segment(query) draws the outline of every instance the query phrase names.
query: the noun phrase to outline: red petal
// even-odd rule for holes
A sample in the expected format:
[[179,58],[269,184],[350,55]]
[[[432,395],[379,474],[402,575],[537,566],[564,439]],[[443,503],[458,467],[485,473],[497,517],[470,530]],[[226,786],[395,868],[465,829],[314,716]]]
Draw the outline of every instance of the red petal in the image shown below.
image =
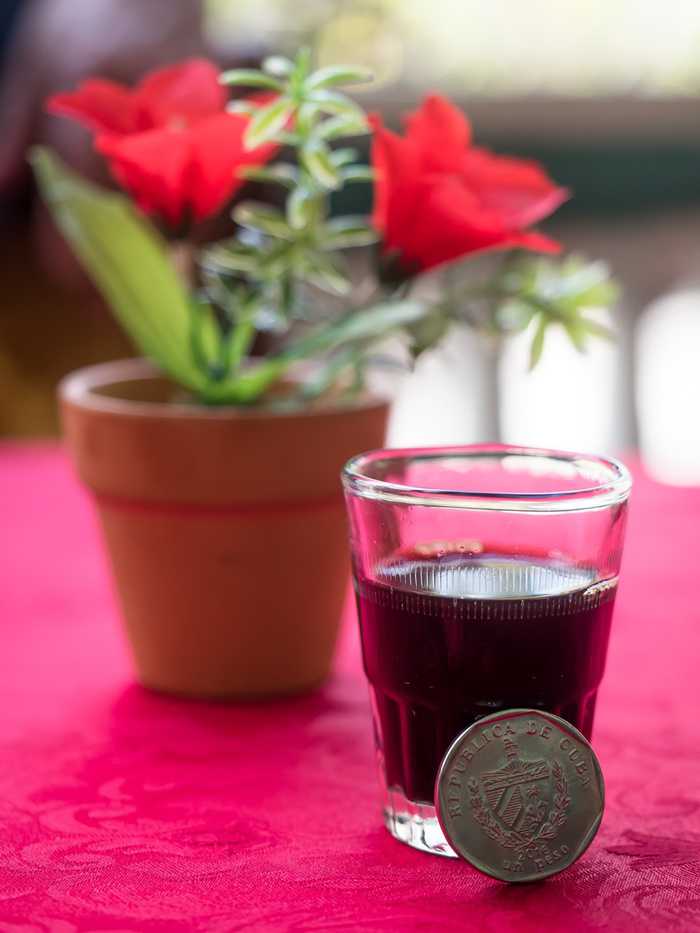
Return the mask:
[[408,268],[428,269],[472,253],[487,250],[518,247],[550,252],[559,250],[558,244],[540,234],[526,231],[526,227],[548,215],[568,197],[567,191],[554,185],[538,163],[496,156],[484,150],[470,148],[471,130],[467,118],[443,96],[432,95],[409,117],[407,137],[402,138],[385,129],[378,118],[371,120],[375,131],[371,157],[378,177],[375,185],[374,224],[383,233],[383,249],[388,252],[399,252]]
[[125,137],[103,136],[96,139],[96,148],[108,158],[112,172],[117,180],[132,196],[145,213],[162,215],[170,224],[177,225],[182,218],[188,199],[186,185],[191,149],[188,132],[164,129],[158,129]]
[[505,225],[498,213],[483,205],[478,194],[466,187],[454,176],[433,177],[425,181],[417,199],[420,204],[419,221],[401,232],[401,242],[392,245],[400,250],[407,265],[426,270],[477,252],[518,247],[553,253],[559,249],[558,244],[539,234],[524,231]]
[[147,115],[151,127],[160,126],[187,125],[212,114],[223,111],[227,100],[227,91],[219,82],[219,69],[212,63],[204,59],[192,59],[174,66],[153,71],[145,77],[134,92],[136,102],[142,113]]
[[274,155],[277,147],[268,144],[248,152],[243,147],[243,134],[248,121],[246,116],[221,113],[201,121],[187,129],[159,129],[118,139],[113,137],[98,137],[97,148],[109,159],[112,172],[123,187],[128,190],[146,213],[159,213],[171,224],[178,225],[186,209],[191,210],[195,219],[202,219],[215,213],[228,201],[244,180],[239,170],[246,165],[262,164]]
[[498,213],[505,225],[514,228],[523,228],[541,220],[559,207],[571,195],[567,190],[554,185],[540,165],[532,161],[508,157],[496,156],[484,149],[471,149],[463,158],[460,174],[468,186],[477,192],[484,206]]
[[249,121],[246,116],[222,113],[200,122],[189,130],[191,149],[187,180],[188,197],[197,219],[202,219],[215,213],[228,201],[244,181],[240,171],[244,166],[260,165],[272,158],[278,147],[269,143],[249,151],[243,146],[243,134]]
[[537,252],[555,254],[561,252],[563,247],[560,243],[536,231],[532,231],[514,235],[513,245],[522,248]]
[[397,135],[384,127],[378,115],[372,115],[369,120],[374,130],[371,151],[371,162],[376,174],[374,186],[374,201],[372,221],[376,229],[383,233],[384,247],[390,250],[395,236],[400,235],[400,231],[412,227],[417,206],[416,198],[412,196],[413,189],[420,180],[420,155],[414,143]]
[[419,109],[410,114],[407,120],[408,137],[415,142],[422,152],[424,169],[437,171],[453,171],[460,163],[465,151],[471,144],[471,127],[466,115],[446,98],[437,93],[426,97]]
[[46,108],[49,113],[66,116],[74,119],[96,132],[126,134],[138,130],[138,108],[134,105],[133,94],[129,89],[115,82],[94,78],[82,82],[74,92],[56,94],[48,99]]
[[431,268],[480,250],[489,248],[504,234],[495,218],[482,215],[478,199],[453,177],[434,177],[425,181],[419,200],[420,208],[419,219],[410,234],[404,232],[402,250],[410,263],[424,269]]

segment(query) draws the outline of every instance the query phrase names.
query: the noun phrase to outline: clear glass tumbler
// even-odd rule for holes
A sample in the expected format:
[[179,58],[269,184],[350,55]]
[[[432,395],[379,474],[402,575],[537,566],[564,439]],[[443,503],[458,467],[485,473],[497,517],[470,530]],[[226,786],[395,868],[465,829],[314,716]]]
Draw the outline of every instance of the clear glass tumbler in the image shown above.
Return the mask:
[[538,708],[562,716],[590,738],[598,689],[604,670],[613,606],[616,594],[631,479],[625,467],[613,459],[555,451],[489,445],[472,447],[374,451],[355,457],[344,467],[343,480],[350,521],[353,568],[365,671],[369,682],[386,826],[396,838],[425,851],[453,855],[436,819],[433,796],[436,773],[447,748],[460,732],[484,715],[510,708]]

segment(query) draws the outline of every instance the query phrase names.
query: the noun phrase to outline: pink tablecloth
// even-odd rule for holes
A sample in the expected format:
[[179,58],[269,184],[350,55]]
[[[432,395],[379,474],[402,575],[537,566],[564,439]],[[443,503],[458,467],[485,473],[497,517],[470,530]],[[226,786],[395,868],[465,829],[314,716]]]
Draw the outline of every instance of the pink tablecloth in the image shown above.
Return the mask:
[[463,863],[423,855],[392,840],[379,823],[367,704],[353,623],[349,617],[334,679],[320,694],[291,702],[243,707],[180,701],[152,694],[134,685],[89,505],[61,455],[54,448],[0,448],[0,931],[234,931],[446,930],[463,931],[700,930],[700,489],[671,489],[638,479],[606,681],[600,701],[595,739],[607,780],[608,806],[602,828],[589,853],[569,871],[542,884],[511,888],[483,877]]

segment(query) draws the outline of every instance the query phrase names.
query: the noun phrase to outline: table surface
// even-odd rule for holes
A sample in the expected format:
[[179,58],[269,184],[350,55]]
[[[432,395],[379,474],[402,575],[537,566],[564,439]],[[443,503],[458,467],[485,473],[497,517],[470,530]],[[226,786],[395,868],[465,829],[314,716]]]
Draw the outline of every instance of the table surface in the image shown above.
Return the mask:
[[606,677],[600,696],[594,740],[606,778],[608,799],[603,826],[587,855],[566,872],[538,885],[508,886],[482,876],[464,863],[421,854],[393,840],[380,825],[368,708],[352,611],[348,612],[334,677],[320,693],[293,701],[244,706],[183,701],[157,695],[135,686],[90,505],[60,451],[48,446],[2,447],[0,456],[0,931],[254,931],[431,930],[479,931],[700,930],[700,620],[698,548],[700,541],[700,489],[669,488],[638,476]]

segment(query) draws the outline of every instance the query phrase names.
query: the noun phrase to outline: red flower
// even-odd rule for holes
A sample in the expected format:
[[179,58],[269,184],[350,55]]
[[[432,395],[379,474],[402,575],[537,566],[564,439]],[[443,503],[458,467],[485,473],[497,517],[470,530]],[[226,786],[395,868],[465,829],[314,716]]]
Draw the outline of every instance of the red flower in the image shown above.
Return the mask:
[[227,93],[218,80],[219,70],[207,60],[195,59],[148,74],[133,90],[103,79],[88,79],[75,92],[56,94],[47,103],[48,112],[72,117],[96,132],[95,148],[107,157],[114,176],[147,214],[160,214],[171,224],[178,225],[188,208],[197,221],[217,212],[243,183],[239,171],[243,166],[263,164],[273,155],[276,147],[268,144],[249,151],[244,149],[243,136],[249,117],[225,112]]
[[406,135],[402,137],[386,129],[377,115],[372,118],[373,131],[372,160],[376,173],[373,223],[383,237],[383,249],[386,254],[396,254],[404,272],[422,271],[479,251],[519,247],[545,252],[559,252],[560,245],[543,235],[524,229],[553,212],[568,196],[567,190],[555,186],[536,162],[498,156],[472,145],[470,124],[464,115],[444,97],[432,95],[408,118]]

